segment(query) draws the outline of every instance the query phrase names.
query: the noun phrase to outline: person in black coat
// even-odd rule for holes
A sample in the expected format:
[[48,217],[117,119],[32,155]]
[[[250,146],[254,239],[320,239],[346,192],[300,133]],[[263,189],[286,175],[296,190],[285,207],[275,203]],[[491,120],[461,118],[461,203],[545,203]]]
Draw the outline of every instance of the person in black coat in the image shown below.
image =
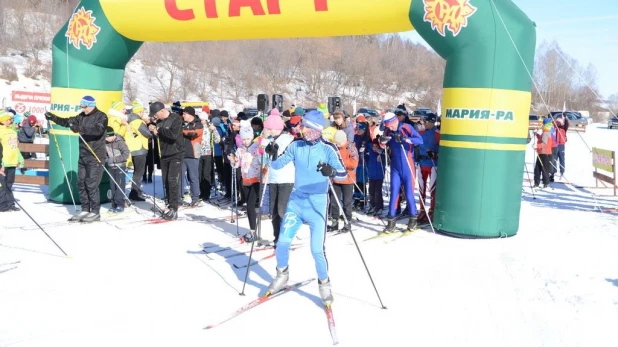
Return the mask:
[[81,212],[68,220],[71,222],[84,222],[88,223],[100,220],[100,197],[99,188],[104,170],[104,162],[106,158],[106,151],[105,138],[108,121],[107,115],[96,107],[96,100],[91,96],[84,96],[80,102],[82,112],[76,116],[67,118],[62,118],[50,112],[45,113],[46,119],[65,127],[78,134],[80,138],[79,143],[78,176],[77,184],[81,205]]
[[158,119],[157,125],[150,125],[149,130],[156,136],[158,136],[160,144],[161,166],[162,174],[166,195],[168,198],[169,210],[162,215],[162,218],[168,220],[175,220],[178,216],[180,185],[182,163],[185,151],[184,146],[184,139],[182,134],[183,122],[182,118],[178,114],[168,111],[162,102],[155,102],[150,105],[149,117]]

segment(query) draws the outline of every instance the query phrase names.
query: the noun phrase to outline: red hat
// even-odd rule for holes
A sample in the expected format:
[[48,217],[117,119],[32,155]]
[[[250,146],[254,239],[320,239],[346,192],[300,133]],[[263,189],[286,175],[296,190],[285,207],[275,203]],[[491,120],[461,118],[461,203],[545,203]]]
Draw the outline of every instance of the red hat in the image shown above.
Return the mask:
[[31,124],[31,125],[36,123],[37,121],[37,120],[36,116],[32,115],[31,114],[28,118],[28,123]]
[[203,106],[202,108],[202,112],[204,112],[208,114],[211,114],[211,110],[210,110],[209,106]]
[[356,122],[367,122],[366,117],[362,114],[358,114],[356,118]]
[[301,117],[297,115],[293,115],[295,116],[290,117],[290,124],[294,126],[298,125],[301,121]]

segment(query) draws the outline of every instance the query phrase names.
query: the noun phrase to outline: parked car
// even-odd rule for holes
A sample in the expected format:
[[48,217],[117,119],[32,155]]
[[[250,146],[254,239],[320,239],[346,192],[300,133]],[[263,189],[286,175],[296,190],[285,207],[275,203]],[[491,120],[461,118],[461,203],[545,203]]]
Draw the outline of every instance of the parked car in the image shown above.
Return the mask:
[[357,113],[358,114],[362,113],[362,114],[373,117],[380,117],[379,113],[376,110],[368,108],[360,108]]
[[249,107],[251,108],[246,108],[242,111],[246,114],[247,118],[251,118],[258,115],[259,111],[257,108],[255,108]]
[[609,120],[608,121],[608,127],[609,129],[618,128],[618,116],[611,116]]
[[429,108],[421,107],[419,108],[418,108],[409,116],[410,118],[413,122],[417,122],[421,120],[424,120],[426,115],[432,112],[431,111]]
[[539,116],[534,114],[530,114],[529,117],[529,130],[535,131],[542,127],[542,120]]

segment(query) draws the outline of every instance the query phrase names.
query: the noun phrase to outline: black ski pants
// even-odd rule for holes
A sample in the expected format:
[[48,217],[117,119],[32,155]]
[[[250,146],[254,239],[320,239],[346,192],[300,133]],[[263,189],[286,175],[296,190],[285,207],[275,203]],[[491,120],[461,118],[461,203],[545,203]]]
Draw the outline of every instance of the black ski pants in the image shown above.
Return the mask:
[[354,184],[341,184],[333,183],[333,189],[337,195],[336,198],[331,191],[330,196],[330,209],[331,219],[338,220],[340,213],[339,206],[335,200],[336,199],[341,202],[343,196],[343,201],[342,205],[345,216],[349,224],[351,223],[352,217],[352,212],[354,189]]
[[247,203],[247,210],[250,228],[254,233],[257,229],[257,218],[256,205],[259,200],[260,191],[259,193],[260,183],[254,183],[249,186],[242,186],[246,203]]
[[110,167],[109,171],[113,179],[114,180],[110,179],[110,186],[112,194],[112,207],[125,208],[125,197],[124,192],[126,184],[126,176],[125,174],[126,170],[126,166],[123,165],[119,167]]
[[178,210],[179,202],[181,170],[182,166],[182,158],[176,157],[161,159],[161,164],[162,174],[164,185],[165,190],[169,205],[172,210]]
[[14,195],[13,197],[12,188],[15,179],[15,175],[16,167],[5,167],[4,170],[5,170],[4,175],[0,175],[0,212],[9,211],[15,204]]
[[[132,188],[130,193],[130,197],[141,197],[143,194],[141,187],[143,177],[145,173],[146,167],[147,155],[136,155],[132,157],[134,171],[132,181]],[[152,174],[149,175],[152,176]]]
[[210,199],[211,192],[213,181],[213,156],[209,155],[201,156],[199,163],[198,169],[199,175],[200,197],[204,202]]
[[85,157],[81,156],[78,160],[78,177],[77,184],[81,205],[82,211],[98,214],[100,213],[100,189],[99,189],[104,171],[104,167],[92,156],[89,155]]
[[276,244],[278,240],[280,232],[281,223],[285,213],[290,196],[294,185],[293,183],[275,184],[270,183],[269,186],[270,201],[269,199],[269,210],[271,215],[274,235],[274,243]]
[[534,185],[539,186],[540,182],[541,174],[542,176],[543,184],[548,186],[549,182],[549,176],[552,154],[538,154],[537,159],[534,170]]

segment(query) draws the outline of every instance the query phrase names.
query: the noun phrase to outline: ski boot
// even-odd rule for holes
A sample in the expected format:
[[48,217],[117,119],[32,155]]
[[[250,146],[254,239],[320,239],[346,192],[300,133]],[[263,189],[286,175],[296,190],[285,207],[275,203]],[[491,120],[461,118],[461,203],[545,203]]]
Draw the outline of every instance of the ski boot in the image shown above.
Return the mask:
[[342,228],[340,232],[342,233],[346,233],[351,231],[351,225],[352,224],[349,223],[345,224],[343,228]]
[[382,234],[390,234],[394,232],[395,232],[396,224],[396,219],[393,217],[389,217],[387,220],[387,224]]
[[382,209],[376,208],[373,213],[372,216],[376,217],[380,217],[382,214]]
[[96,213],[90,212],[80,220],[80,222],[85,223],[91,223],[96,221],[100,221],[100,214]]
[[329,278],[327,278],[327,279],[323,281],[319,280],[319,290],[320,296],[325,306],[330,306],[334,300],[332,293],[331,283]]
[[175,220],[178,218],[178,211],[175,209],[170,208],[167,212],[163,214],[161,218],[168,221]]
[[254,231],[250,231],[243,236],[244,242],[249,243],[251,243],[257,240],[257,236],[255,232]]
[[327,227],[327,232],[334,232],[338,231],[338,229],[339,219],[332,219],[332,224]]
[[266,293],[266,296],[270,295],[275,294],[284,288],[284,287],[287,283],[289,279],[289,267],[284,268],[286,269],[281,269],[277,268],[276,271],[277,271],[277,275],[270,285],[269,286]]
[[417,220],[415,217],[411,217],[413,218],[410,218],[408,223],[406,232],[411,232],[415,230],[417,226]]
[[83,218],[89,214],[89,212],[83,211],[78,214],[71,217],[68,221],[71,222],[79,222]]

